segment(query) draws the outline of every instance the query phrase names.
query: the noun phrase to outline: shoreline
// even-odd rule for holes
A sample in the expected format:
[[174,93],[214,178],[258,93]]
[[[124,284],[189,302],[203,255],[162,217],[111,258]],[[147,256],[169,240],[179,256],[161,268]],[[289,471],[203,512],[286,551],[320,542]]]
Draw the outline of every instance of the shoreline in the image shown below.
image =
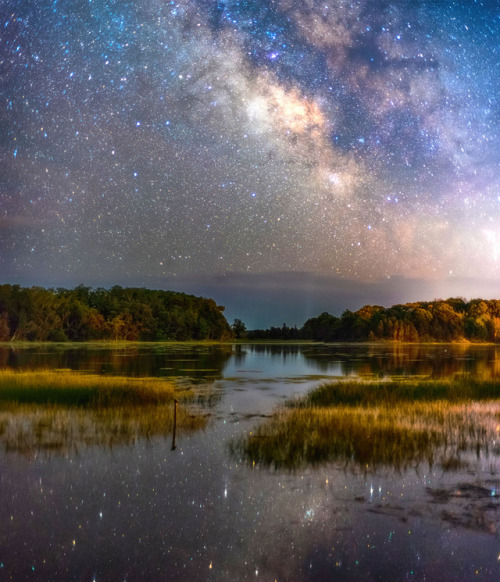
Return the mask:
[[467,339],[451,341],[420,341],[414,342],[408,341],[386,340],[352,342],[346,341],[317,341],[310,339],[247,339],[241,338],[232,340],[192,340],[178,341],[174,340],[158,341],[113,340],[67,341],[62,342],[54,341],[31,341],[25,340],[0,342],[0,347],[28,347],[41,345],[66,347],[95,345],[97,347],[120,347],[143,346],[167,346],[212,345],[216,346],[229,345],[290,345],[337,346],[379,346],[383,345],[404,346],[448,345],[453,346],[500,346],[500,342],[472,341]]

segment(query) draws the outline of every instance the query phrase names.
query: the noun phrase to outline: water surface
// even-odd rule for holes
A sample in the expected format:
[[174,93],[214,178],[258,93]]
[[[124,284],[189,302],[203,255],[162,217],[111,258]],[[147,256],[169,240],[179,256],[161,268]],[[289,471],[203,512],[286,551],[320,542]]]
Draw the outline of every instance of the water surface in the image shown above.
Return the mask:
[[164,376],[179,381],[182,386],[208,386],[217,396],[202,405],[210,420],[206,429],[178,436],[176,450],[171,450],[171,435],[137,440],[134,445],[106,447],[91,446],[61,451],[32,450],[28,455],[5,451],[0,461],[0,579],[67,580],[424,580],[500,580],[499,500],[500,480],[494,442],[488,455],[471,456],[467,465],[450,469],[417,465],[401,473],[390,467],[371,471],[327,465],[289,472],[252,465],[230,455],[230,442],[254,430],[284,399],[301,394],[325,379],[349,376],[382,378],[412,376],[438,378],[468,374],[487,379],[499,377],[500,352],[495,346],[287,345],[135,345],[125,348],[48,345],[20,349],[0,348],[0,366],[24,368],[65,368],[108,374]]

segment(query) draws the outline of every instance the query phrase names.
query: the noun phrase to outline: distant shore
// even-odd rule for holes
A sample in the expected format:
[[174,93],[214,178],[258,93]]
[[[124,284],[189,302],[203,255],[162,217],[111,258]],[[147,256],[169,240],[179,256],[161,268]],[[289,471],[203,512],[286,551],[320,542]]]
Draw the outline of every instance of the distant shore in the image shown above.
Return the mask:
[[107,339],[83,341],[30,341],[26,340],[12,341],[0,341],[0,347],[31,347],[39,345],[69,347],[87,346],[106,347],[121,347],[161,345],[173,346],[178,345],[212,345],[216,346],[225,345],[303,345],[318,346],[322,345],[329,346],[379,346],[383,345],[392,346],[444,346],[448,345],[465,347],[478,345],[487,346],[500,346],[500,341],[473,341],[464,339],[451,341],[408,341],[386,340],[385,339],[370,341],[318,341],[310,339],[252,339],[241,338],[226,340],[186,340],[182,341],[176,340],[152,341],[122,340],[111,340]]

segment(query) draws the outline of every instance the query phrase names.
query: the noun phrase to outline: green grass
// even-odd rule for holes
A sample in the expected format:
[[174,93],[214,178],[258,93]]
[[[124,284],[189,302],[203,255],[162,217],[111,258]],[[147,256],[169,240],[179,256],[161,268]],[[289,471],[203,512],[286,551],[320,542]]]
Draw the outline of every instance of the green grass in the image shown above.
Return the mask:
[[173,429],[174,399],[181,401],[177,411],[177,435],[206,427],[208,419],[198,408],[191,410],[182,404],[191,403],[198,404],[211,397],[210,393],[189,389],[179,390],[173,382],[157,378],[139,378],[104,376],[67,371],[24,371],[2,370],[0,374],[0,442],[6,451],[30,455],[46,452],[66,453],[87,446],[103,446],[130,445],[140,439],[171,435]]
[[361,382],[356,380],[325,383],[309,393],[305,399],[297,402],[291,402],[289,406],[330,406],[341,405],[372,406],[378,404],[389,406],[403,402],[429,402],[440,400],[451,402],[480,401],[500,398],[500,382],[491,380],[486,381],[464,377],[453,380],[449,379],[435,381],[431,380],[420,381],[410,380]]
[[293,469],[306,465],[316,465],[333,462],[370,472],[382,466],[402,470],[425,463],[431,466],[438,464],[444,469],[462,467],[471,454],[482,456],[500,448],[500,414],[499,383],[463,379],[455,381],[365,382],[348,381],[325,384],[311,391],[304,398],[292,400],[276,411],[270,420],[260,425],[248,435],[233,442],[231,446],[233,454],[252,462],[269,466]]
[[172,402],[174,398],[188,398],[188,392],[176,393],[176,387],[174,383],[160,378],[141,378],[78,373],[68,370],[19,371],[12,370],[0,370],[0,408],[2,403],[11,402],[37,404],[58,404],[66,406],[87,407],[94,408],[115,406],[124,404],[137,406]]

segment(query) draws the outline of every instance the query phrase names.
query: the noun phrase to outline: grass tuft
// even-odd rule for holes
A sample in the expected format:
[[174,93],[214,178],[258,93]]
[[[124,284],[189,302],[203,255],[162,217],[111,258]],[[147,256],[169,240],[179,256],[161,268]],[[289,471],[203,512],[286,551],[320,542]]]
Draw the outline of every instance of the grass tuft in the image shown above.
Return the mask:
[[270,420],[259,426],[248,436],[235,441],[231,445],[233,453],[254,463],[291,469],[303,466],[335,462],[369,471],[382,466],[402,470],[424,462],[431,466],[438,464],[445,470],[452,470],[465,464],[464,457],[473,452],[476,456],[487,455],[498,438],[500,430],[499,383],[460,379],[456,381],[366,382],[345,381],[321,385],[302,398],[293,400],[277,410]]
[[[174,399],[187,403],[197,398],[196,404],[200,404],[212,395],[190,390],[178,390],[173,382],[157,378],[139,378],[104,376],[67,371],[25,371],[1,370],[0,375],[0,441],[7,452],[13,451],[28,455],[44,452],[65,453],[79,449],[84,446],[101,446],[130,445],[141,439],[170,435],[173,429]],[[177,434],[203,429],[207,423],[207,415],[188,410],[185,406],[178,405],[177,418]]]
[[66,370],[56,371],[50,370],[30,371],[0,370],[0,404],[10,402],[37,404],[57,404],[68,406],[98,408],[126,404],[136,406],[171,402],[175,398],[188,398],[188,392],[176,393],[174,383],[160,378],[140,378],[79,373]]
[[438,400],[452,402],[457,402],[491,400],[500,398],[500,381],[485,381],[464,377],[453,379],[435,381],[431,380],[419,381],[412,380],[384,381],[374,381],[362,382],[354,380],[325,383],[309,393],[306,398],[296,403],[292,402],[290,406],[322,406],[347,405],[372,406],[378,404],[389,406],[402,402],[429,402]]

